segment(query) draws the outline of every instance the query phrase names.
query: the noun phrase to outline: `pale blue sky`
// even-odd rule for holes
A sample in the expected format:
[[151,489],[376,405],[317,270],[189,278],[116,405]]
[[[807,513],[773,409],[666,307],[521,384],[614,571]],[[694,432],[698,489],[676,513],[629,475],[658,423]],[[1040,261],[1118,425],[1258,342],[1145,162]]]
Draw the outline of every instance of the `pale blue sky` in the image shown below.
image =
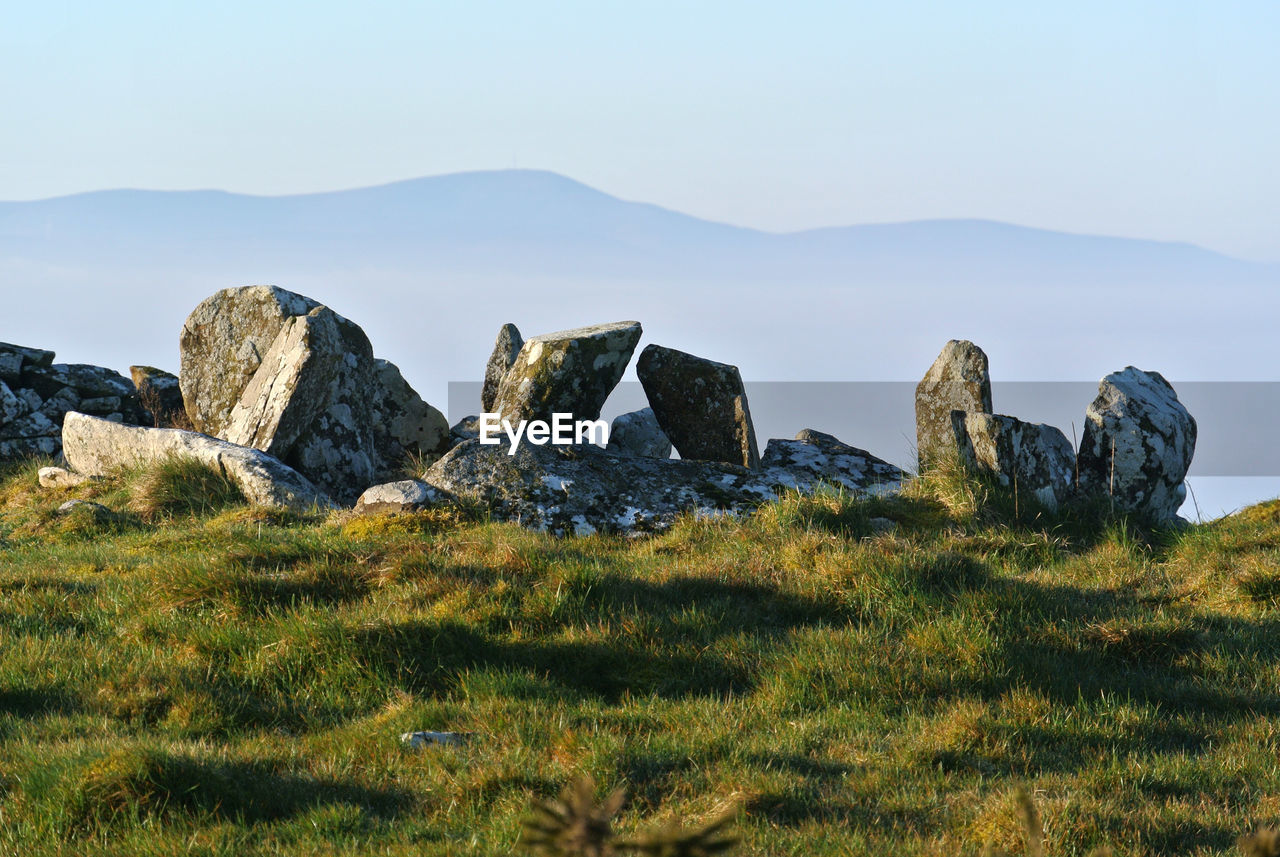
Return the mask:
[[0,200],[31,199],[100,188],[216,188],[267,195],[333,189],[448,172],[518,166],[555,170],[625,198],[649,201],[705,217],[772,230],[935,217],[982,217],[1051,228],[1188,241],[1250,258],[1280,259],[1280,2],[881,2],[617,2],[299,3],[63,2],[4,3],[0,23]]

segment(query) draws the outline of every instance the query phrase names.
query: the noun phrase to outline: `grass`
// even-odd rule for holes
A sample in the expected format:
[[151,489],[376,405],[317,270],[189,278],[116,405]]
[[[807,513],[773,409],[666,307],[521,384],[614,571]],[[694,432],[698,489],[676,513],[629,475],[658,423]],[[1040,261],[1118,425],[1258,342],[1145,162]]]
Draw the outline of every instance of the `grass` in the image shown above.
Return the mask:
[[[1045,855],[1273,853],[1274,835],[1258,832],[1280,820],[1280,525],[1275,504],[1181,531],[1144,528],[1094,509],[1012,511],[987,489],[948,473],[917,481],[899,498],[783,497],[745,520],[685,520],[658,537],[555,539],[467,514],[436,511],[381,519],[300,516],[247,507],[210,473],[182,463],[69,489],[40,489],[33,461],[0,476],[0,854],[394,855],[519,853],[523,824],[588,776],[619,842],[654,843],[654,830],[703,831],[729,817],[742,855],[1033,854],[1027,808],[1033,800]],[[472,733],[465,745],[408,750],[398,736],[418,729]],[[57,516],[56,507],[75,496],[105,505],[110,514]],[[621,788],[628,798],[613,814],[609,796]],[[872,518],[898,524],[881,533]]]

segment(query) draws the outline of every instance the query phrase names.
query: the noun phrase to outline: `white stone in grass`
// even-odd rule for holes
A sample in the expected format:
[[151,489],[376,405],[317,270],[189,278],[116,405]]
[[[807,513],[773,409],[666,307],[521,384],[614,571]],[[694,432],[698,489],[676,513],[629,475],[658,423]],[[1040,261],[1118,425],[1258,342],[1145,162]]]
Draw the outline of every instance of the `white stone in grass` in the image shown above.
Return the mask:
[[462,746],[467,742],[469,735],[464,733],[429,731],[406,732],[400,736],[403,744],[410,749],[422,749],[429,746]]

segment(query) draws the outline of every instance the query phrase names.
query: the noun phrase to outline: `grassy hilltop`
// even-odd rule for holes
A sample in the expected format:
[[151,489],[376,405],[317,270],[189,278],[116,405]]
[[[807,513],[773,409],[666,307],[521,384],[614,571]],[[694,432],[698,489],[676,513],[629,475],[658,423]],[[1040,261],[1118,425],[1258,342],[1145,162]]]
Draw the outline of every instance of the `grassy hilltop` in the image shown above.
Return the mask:
[[[7,470],[0,495],[0,854],[512,855],[532,802],[590,775],[600,802],[617,786],[629,794],[613,826],[628,838],[670,823],[692,827],[731,812],[743,855],[1035,853],[1018,790],[1030,794],[1042,821],[1045,853],[1198,854],[1237,852],[1236,837],[1280,821],[1280,505],[1266,504],[1225,520],[1180,531],[1148,531],[1094,508],[1049,519],[952,475],[919,481],[895,499],[783,498],[744,520],[685,520],[658,537],[553,539],[471,513],[428,512],[388,518],[296,517],[246,506],[213,474],[179,463],[74,489],[39,489],[35,463]],[[407,749],[398,736],[417,729],[471,733],[466,745]],[[107,508],[55,512],[70,497],[93,499]]]

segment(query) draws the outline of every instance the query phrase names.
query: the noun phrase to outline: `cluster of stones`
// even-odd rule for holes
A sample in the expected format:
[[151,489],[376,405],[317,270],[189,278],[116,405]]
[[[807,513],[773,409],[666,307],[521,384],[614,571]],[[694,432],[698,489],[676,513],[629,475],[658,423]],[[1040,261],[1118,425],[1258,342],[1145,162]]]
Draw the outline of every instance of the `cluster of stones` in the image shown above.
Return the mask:
[[131,380],[110,369],[86,364],[54,364],[55,352],[0,342],[0,459],[11,459],[39,455],[56,456],[61,450],[61,431],[65,415],[72,411],[96,415],[115,422],[137,423],[144,419],[137,388]]
[[1102,378],[1097,398],[1086,409],[1083,437],[1078,455],[1060,429],[993,413],[987,355],[970,341],[950,340],[917,387],[916,404],[918,462],[922,472],[956,458],[967,467],[1053,510],[1072,497],[1107,497],[1116,507],[1155,522],[1173,521],[1187,494],[1184,481],[1193,456],[1197,430],[1195,420],[1179,401],[1173,388],[1158,372],[1147,372],[1131,366]]

